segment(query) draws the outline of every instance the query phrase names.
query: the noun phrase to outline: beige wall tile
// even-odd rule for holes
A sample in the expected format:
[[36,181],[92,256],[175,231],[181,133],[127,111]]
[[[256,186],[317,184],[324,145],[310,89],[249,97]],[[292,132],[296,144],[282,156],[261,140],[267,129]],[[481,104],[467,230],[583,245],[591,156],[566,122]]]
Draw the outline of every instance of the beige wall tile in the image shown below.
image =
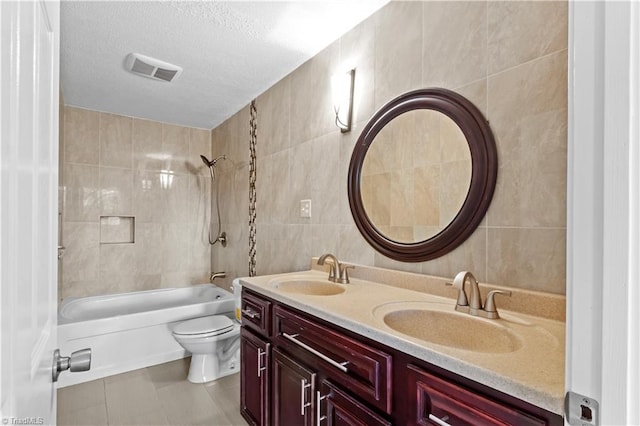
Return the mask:
[[131,168],[133,159],[132,142],[132,118],[112,114],[100,113],[100,129],[99,133],[100,139],[100,165],[127,168]]
[[473,83],[455,89],[455,91],[469,100],[482,114],[487,121],[488,117],[487,92],[487,79],[485,78]]
[[162,270],[163,274],[169,272],[187,271],[189,262],[188,256],[190,243],[189,232],[189,228],[187,224],[177,223],[170,223],[162,225]]
[[[478,280],[485,281],[487,276],[487,228],[479,227],[465,242],[448,254],[428,262],[422,262],[421,272],[425,274],[452,278],[459,272],[465,270],[471,271]],[[490,281],[498,283],[507,284],[502,281]]]
[[[187,215],[187,221],[190,223],[195,223],[208,225],[211,218],[211,210],[215,205],[215,199],[212,204],[212,196],[215,196],[212,192],[211,179],[209,175],[202,175],[198,176],[188,175],[188,191],[186,211]],[[220,200],[227,200],[230,194],[220,193]]]
[[416,225],[429,226],[438,226],[440,223],[440,217],[441,211],[440,204],[441,168],[438,164],[433,166],[421,167],[415,169],[415,175],[414,190],[415,198],[412,203],[413,207],[413,223]]
[[100,167],[100,193],[101,215],[130,215],[132,211],[133,179],[133,173],[132,169],[126,169],[106,167]]
[[136,258],[135,254],[136,248],[134,244],[100,244],[100,271],[101,275],[122,276],[134,276],[136,273]]
[[284,150],[276,153],[270,156],[265,158],[265,161],[270,162],[271,172],[271,180],[267,182],[266,195],[271,201],[272,210],[272,214],[271,218],[273,222],[283,224],[288,222],[290,213],[289,209],[291,205],[290,196],[288,193],[289,171],[289,158],[290,150]]
[[335,115],[333,109],[331,85],[331,78],[338,71],[339,51],[339,43],[334,43],[298,68],[291,76],[291,87],[290,91],[291,101],[290,141],[292,146],[323,135],[335,129]]
[[[288,148],[290,145],[290,122],[291,112],[290,108],[291,102],[290,90],[291,84],[291,78],[286,77],[256,99],[256,109],[260,111],[257,125],[260,142],[256,147],[257,157],[263,157]],[[247,131],[249,128],[249,123],[247,123]]]
[[138,275],[153,274],[159,274],[162,270],[163,255],[162,248],[163,241],[162,238],[162,225],[157,223],[136,223],[136,241],[134,246],[135,272]]
[[375,20],[370,18],[361,23],[346,34],[340,40],[340,64],[337,72],[344,71],[355,68],[353,119],[354,122],[366,121],[372,116],[374,112],[375,64]]
[[[88,111],[102,118],[101,136],[103,155],[97,143],[93,148],[97,157],[110,164],[125,166],[125,154],[128,150],[128,161],[125,167],[99,167],[69,163],[64,163],[65,188],[62,192],[64,217],[63,242],[68,247],[63,262],[60,294],[64,297],[103,294],[151,289],[168,285],[181,286],[205,282],[211,263],[207,233],[210,212],[207,204],[211,202],[210,176],[199,158],[200,152],[211,157],[211,131],[176,126],[150,121]],[[100,215],[135,216],[135,244],[99,244],[100,234],[98,220]],[[78,223],[70,221],[94,221],[96,229],[86,227],[87,223]],[[236,119],[236,129],[240,129],[240,119]],[[229,171],[233,172],[233,162],[229,161]],[[129,143],[127,147],[123,140],[127,140],[127,127]]]
[[81,163],[98,165],[99,161],[99,113],[94,111],[70,107],[65,107],[64,116],[64,163]]
[[488,214],[489,226],[549,226],[564,227],[566,222],[566,157],[567,73],[566,50],[542,58],[489,78],[489,112],[492,128],[497,140],[499,169],[496,191]]
[[[188,203],[189,197],[189,175],[184,175],[175,174],[173,175],[163,175],[168,177],[170,183],[164,187],[161,180],[160,186],[163,197],[163,208],[162,212],[163,222],[168,223],[187,223],[189,219]],[[162,180],[163,176],[161,173],[160,177]]]
[[487,252],[487,282],[498,283],[509,286],[531,288],[541,291],[565,294],[566,232],[564,228],[553,229],[505,228],[488,228],[488,245],[491,249]]
[[392,2],[375,14],[376,33],[375,42],[375,92],[374,105],[378,108],[404,92],[419,88],[422,84],[422,21],[422,2]]
[[166,124],[163,123],[162,148],[164,153],[168,155],[163,162],[163,170],[171,171],[177,173],[188,173],[189,146],[190,134],[190,128]]
[[485,36],[487,23],[487,3],[483,1],[474,1],[448,2],[423,2],[424,8],[423,30],[424,34],[423,49],[422,83],[424,87],[436,87],[455,88],[486,77],[487,51],[487,40]]
[[134,174],[134,192],[133,206],[136,218],[136,222],[163,222],[163,216],[164,200],[161,185],[161,172],[136,170]]
[[65,232],[63,239],[63,243],[66,247],[65,254],[62,259],[64,271],[63,280],[63,285],[68,286],[70,282],[89,281],[98,279],[99,265],[99,223],[65,222],[63,228]]
[[209,176],[209,169],[205,166],[201,160],[200,155],[203,155],[211,160],[213,158],[211,140],[211,130],[196,129],[192,128],[190,130],[189,152],[188,165],[188,170],[190,174],[198,174],[206,176]]
[[132,125],[132,136],[134,163],[134,168],[144,170],[161,170],[165,168],[164,163],[165,159],[170,155],[163,150],[162,139],[162,123],[158,122],[138,119],[134,119]]
[[553,52],[566,49],[567,40],[568,4],[565,0],[560,2],[550,1],[541,2],[537,1],[489,1],[488,6],[488,71],[490,75],[518,65]]
[[308,142],[296,145],[290,149],[291,160],[289,163],[289,192],[290,196],[289,217],[289,222],[293,224],[295,223],[308,224],[312,222],[312,218],[300,218],[300,201],[304,199],[312,199],[312,214],[315,213],[314,208],[312,187],[314,179],[312,172],[316,159],[314,155],[314,146],[317,140],[313,140]]
[[63,207],[62,211],[64,221],[98,222],[101,209],[100,174],[99,167],[90,165],[76,164],[70,164],[66,163],[63,172],[64,177],[63,194]]
[[345,194],[338,191],[341,177],[337,172],[339,170],[340,154],[338,131],[334,131],[313,141],[313,158],[311,172],[312,177],[311,184],[312,198],[313,202],[311,223],[324,224],[338,224],[340,221],[340,204],[345,202]]

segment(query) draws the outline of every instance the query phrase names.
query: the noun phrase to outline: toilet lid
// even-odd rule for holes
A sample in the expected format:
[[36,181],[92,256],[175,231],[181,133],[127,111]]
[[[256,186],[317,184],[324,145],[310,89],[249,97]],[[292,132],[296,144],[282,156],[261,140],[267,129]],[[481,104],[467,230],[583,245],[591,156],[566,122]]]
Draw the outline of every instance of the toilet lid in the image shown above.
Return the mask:
[[213,316],[208,316],[185,321],[175,326],[173,331],[177,334],[188,335],[201,334],[215,332],[219,332],[219,334],[229,331],[233,328],[233,324],[232,320],[225,316],[221,315],[211,315]]

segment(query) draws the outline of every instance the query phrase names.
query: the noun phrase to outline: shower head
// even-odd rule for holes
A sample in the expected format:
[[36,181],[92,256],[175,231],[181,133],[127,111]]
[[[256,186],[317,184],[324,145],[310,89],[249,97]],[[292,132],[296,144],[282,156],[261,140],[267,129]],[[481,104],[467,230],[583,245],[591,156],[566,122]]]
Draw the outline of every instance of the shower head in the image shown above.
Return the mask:
[[210,167],[214,165],[214,163],[212,161],[208,160],[208,158],[203,155],[200,155],[200,157],[205,165],[208,167]]
[[206,156],[202,155],[200,155],[200,157],[205,165],[208,167],[215,167],[217,162],[222,159],[222,160],[226,160],[226,155],[223,155],[216,158],[212,160],[209,160]]

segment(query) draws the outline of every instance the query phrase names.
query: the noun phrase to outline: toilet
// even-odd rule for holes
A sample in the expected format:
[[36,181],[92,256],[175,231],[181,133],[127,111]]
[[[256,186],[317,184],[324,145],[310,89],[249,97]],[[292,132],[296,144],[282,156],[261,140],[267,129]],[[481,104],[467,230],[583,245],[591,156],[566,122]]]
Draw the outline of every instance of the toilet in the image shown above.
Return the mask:
[[240,371],[240,324],[223,315],[212,315],[189,320],[179,323],[173,327],[173,335],[176,340],[184,349],[192,354],[191,362],[188,375],[188,380],[193,383],[205,383]]

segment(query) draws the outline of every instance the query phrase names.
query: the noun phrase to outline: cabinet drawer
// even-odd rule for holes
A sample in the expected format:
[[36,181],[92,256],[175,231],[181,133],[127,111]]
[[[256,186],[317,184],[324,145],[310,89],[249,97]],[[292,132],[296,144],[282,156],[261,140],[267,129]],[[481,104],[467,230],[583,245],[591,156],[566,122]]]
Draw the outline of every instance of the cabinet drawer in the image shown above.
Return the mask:
[[[550,424],[545,420],[512,406],[504,404],[474,392],[426,372],[413,365],[408,365],[408,389],[410,412],[409,425],[429,425],[448,424],[452,426],[492,426],[496,425],[541,426]],[[439,424],[431,415],[445,422]]]
[[[348,425],[351,426],[393,426],[390,422],[380,416],[354,398],[343,392],[337,387],[330,382],[325,380],[322,384],[322,392],[318,392],[317,399],[317,409],[320,413],[317,417],[316,426],[320,426],[323,420],[326,420],[326,424],[330,426]],[[323,412],[323,399],[325,408]]]
[[241,307],[241,312],[242,324],[265,336],[270,336],[271,328],[271,310],[272,302],[269,301],[259,296],[249,292],[243,289]]
[[319,366],[325,373],[337,383],[350,390],[360,398],[387,413],[391,413],[392,358],[390,354],[353,339],[341,333],[320,325],[280,306],[276,306],[274,310],[274,332],[276,344],[293,350],[300,356]]

